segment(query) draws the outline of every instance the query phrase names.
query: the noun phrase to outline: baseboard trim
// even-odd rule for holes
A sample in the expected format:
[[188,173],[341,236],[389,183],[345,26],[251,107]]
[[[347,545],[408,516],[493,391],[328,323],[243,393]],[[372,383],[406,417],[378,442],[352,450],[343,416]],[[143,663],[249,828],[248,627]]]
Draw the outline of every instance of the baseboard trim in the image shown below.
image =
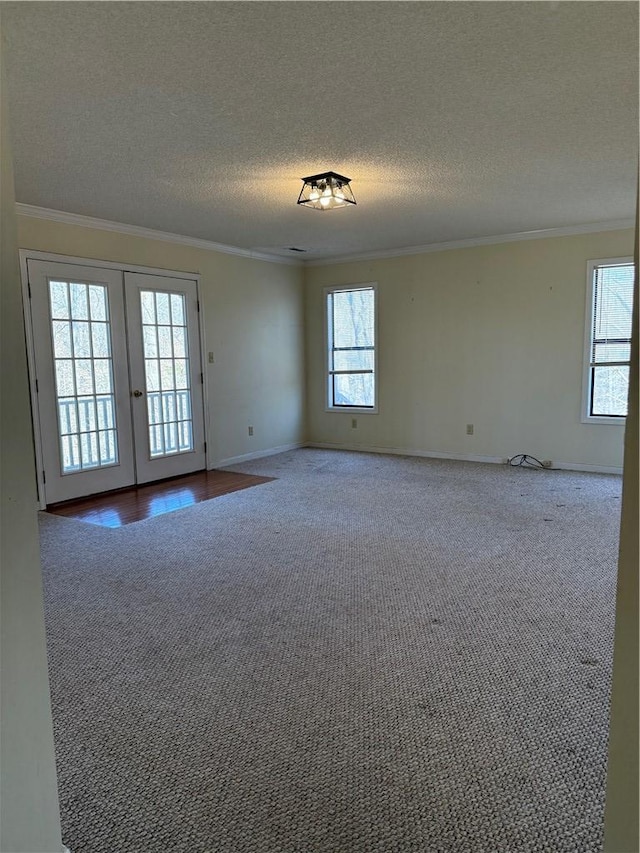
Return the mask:
[[[475,454],[466,454],[451,452],[429,451],[401,448],[343,444],[320,442],[309,442],[306,446],[321,449],[329,449],[416,457],[420,457],[494,464],[506,464],[507,457],[488,456]],[[621,475],[623,471],[622,467],[594,465],[581,463],[563,462],[554,462],[552,467],[547,470],[567,470],[583,472]]]
[[623,466],[605,466],[577,463],[554,462],[553,469],[592,473],[623,475]]
[[307,446],[306,442],[295,442],[263,450],[241,455],[220,460],[211,468],[219,468],[226,467],[247,461],[250,461],[278,454]]
[[429,451],[402,448],[373,446],[340,444],[316,442],[309,442],[307,446],[322,449],[330,449],[383,454],[444,459],[451,460],[504,464],[504,458],[471,454],[463,454],[447,452]]

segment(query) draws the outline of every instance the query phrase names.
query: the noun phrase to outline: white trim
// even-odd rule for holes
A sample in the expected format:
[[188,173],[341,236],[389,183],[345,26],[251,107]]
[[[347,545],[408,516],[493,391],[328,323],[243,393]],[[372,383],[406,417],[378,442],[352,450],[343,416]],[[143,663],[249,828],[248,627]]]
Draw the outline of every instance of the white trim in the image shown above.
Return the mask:
[[123,272],[130,272],[150,275],[167,276],[200,282],[201,277],[200,273],[189,271],[177,271],[170,269],[136,265],[102,260],[98,258],[88,258],[64,255],[51,252],[21,248],[19,252],[21,260],[28,259],[84,266],[89,266],[99,269],[113,269]]
[[208,371],[210,366],[208,362],[208,351],[206,345],[204,311],[204,299],[202,298],[200,286],[200,280],[198,277],[197,284],[198,314],[198,324],[200,339],[201,368],[203,380],[202,385],[202,397],[204,424],[205,460],[205,467],[208,471],[212,466],[212,444],[209,429],[209,380]]
[[320,449],[341,450],[382,454],[432,458],[451,460],[501,464],[505,463],[506,457],[487,456],[449,452],[429,451],[391,447],[326,443],[322,442],[308,442],[307,446]]
[[[378,390],[379,384],[378,373],[379,361],[378,357],[379,345],[379,333],[378,284],[375,280],[367,282],[349,283],[323,287],[324,346],[324,369],[325,379],[324,383],[325,405],[324,411],[332,413],[355,414],[378,414]],[[359,290],[372,289],[374,296],[374,369],[373,373],[374,379],[374,407],[339,407],[330,405],[331,391],[329,369],[329,329],[327,305],[327,297],[331,293]]]
[[377,407],[369,407],[335,406],[333,407],[326,405],[324,411],[328,413],[339,413],[347,415],[354,414],[377,415],[379,412]]
[[626,416],[615,417],[599,416],[591,416],[584,414],[585,410],[583,407],[581,423],[588,425],[617,425],[624,428],[626,424]]
[[204,299],[201,290],[201,284],[200,275],[196,278],[197,322],[199,338],[202,399],[203,433],[203,437],[205,449],[204,454],[205,469],[207,469],[210,457],[210,452],[211,444],[208,430],[209,426],[208,375],[208,365],[206,355],[207,350],[206,346],[204,316]]
[[578,463],[553,462],[553,469],[566,470],[581,472],[608,474],[613,474],[622,476],[623,472],[623,466],[606,466]]
[[584,342],[583,357],[583,374],[580,417],[581,423],[591,425],[616,425],[624,427],[626,423],[626,417],[589,416],[591,388],[591,357],[594,275],[594,270],[599,266],[631,265],[635,262],[632,256],[592,259],[587,261]]
[[240,248],[203,239],[132,225],[17,202],[15,207],[17,215],[25,216],[141,237],[165,242],[169,242],[252,259],[295,266],[320,266],[421,254],[470,247],[581,234],[630,229],[634,227],[635,219],[623,219],[505,234],[471,238],[392,249],[367,252],[313,260],[305,260],[270,254],[266,252]]
[[[307,447],[332,450],[343,450],[355,452],[360,452],[451,460],[495,464],[508,464],[508,457],[488,456],[450,452],[428,451],[410,449],[360,445],[354,445],[320,442],[307,442]],[[554,462],[552,466],[546,470],[568,470],[584,472],[622,475],[623,467],[593,465],[589,464],[566,462]]]
[[213,467],[218,468],[226,467],[247,461],[250,461],[286,452],[291,450],[298,449],[308,446],[306,442],[296,442],[271,448],[265,450],[257,451],[221,460]]
[[634,227],[635,219],[620,219],[611,221],[544,229],[483,237],[478,237],[392,249],[367,252],[322,259],[304,261],[304,267],[324,266],[363,261],[383,259],[411,255],[416,255],[450,250],[505,243],[609,231],[630,229]]
[[157,230],[140,226],[126,224],[98,218],[20,203],[16,203],[16,214],[29,217],[130,235],[160,241],[184,245],[200,249],[228,254],[258,260],[289,265],[301,266],[300,259],[283,257],[259,251],[232,246],[211,241]]
[[25,336],[31,408],[34,445],[34,455],[36,470],[37,500],[38,508],[43,511],[46,507],[45,485],[42,475],[44,468],[42,448],[42,431],[40,421],[38,401],[36,390],[35,347],[32,323],[31,304],[29,293],[28,270],[27,261],[29,257],[20,250],[20,259],[23,317]]

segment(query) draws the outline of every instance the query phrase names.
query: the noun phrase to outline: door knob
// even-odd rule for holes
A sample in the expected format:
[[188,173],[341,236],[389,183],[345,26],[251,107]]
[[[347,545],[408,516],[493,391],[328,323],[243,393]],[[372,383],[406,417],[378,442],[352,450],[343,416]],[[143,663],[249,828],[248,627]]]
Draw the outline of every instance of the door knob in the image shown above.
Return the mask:
[[134,397],[138,398],[143,396],[143,392],[137,389],[132,392],[132,393]]

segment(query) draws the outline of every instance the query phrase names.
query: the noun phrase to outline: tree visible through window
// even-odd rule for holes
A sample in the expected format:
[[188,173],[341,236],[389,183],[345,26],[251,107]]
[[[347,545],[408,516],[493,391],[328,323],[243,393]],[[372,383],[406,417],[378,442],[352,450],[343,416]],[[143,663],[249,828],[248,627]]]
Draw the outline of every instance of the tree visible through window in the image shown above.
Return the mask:
[[328,378],[328,400],[330,408],[375,408],[375,290],[372,286],[330,290],[327,294],[328,357],[329,361]]
[[633,263],[616,263],[592,264],[588,400],[588,417],[624,418],[627,412],[633,296],[634,268]]

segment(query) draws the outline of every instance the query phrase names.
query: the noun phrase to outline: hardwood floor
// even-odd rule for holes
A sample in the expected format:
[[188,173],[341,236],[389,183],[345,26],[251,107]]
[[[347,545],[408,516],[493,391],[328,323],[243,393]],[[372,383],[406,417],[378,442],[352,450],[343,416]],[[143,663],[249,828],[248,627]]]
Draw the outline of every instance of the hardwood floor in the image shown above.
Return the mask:
[[97,495],[48,506],[47,512],[106,527],[118,527],[160,515],[232,492],[269,482],[275,478],[263,477],[225,471],[211,470],[196,473],[155,483]]

